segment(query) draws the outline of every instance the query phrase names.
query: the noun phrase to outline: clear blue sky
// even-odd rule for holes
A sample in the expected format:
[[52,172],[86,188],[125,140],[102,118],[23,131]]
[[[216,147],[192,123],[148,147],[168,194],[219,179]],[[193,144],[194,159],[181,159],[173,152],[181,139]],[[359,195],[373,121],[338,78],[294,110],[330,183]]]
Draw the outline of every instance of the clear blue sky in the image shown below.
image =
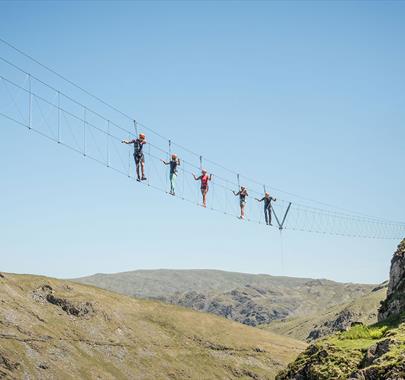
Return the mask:
[[[227,166],[279,188],[364,213],[395,220],[404,220],[405,65],[405,2],[15,2],[4,2],[0,3],[0,36],[165,135]],[[0,270],[71,277],[95,273],[154,268],[208,268],[279,275],[328,278],[340,281],[379,282],[388,278],[389,260],[398,242],[343,238],[284,231],[282,256],[279,232],[231,219],[164,196],[26,131],[1,118],[0,125],[1,172],[0,203]],[[0,45],[0,56],[10,53]]]

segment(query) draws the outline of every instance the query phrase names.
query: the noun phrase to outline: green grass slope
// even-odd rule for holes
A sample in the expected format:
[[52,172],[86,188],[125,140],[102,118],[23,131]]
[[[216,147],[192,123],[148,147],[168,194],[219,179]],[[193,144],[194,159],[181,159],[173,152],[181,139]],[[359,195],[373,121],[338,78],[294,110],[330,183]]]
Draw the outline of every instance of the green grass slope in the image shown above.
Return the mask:
[[292,317],[274,321],[269,324],[260,326],[260,328],[297,339],[309,342],[345,329],[349,327],[352,322],[360,322],[369,325],[377,322],[377,311],[381,301],[385,299],[387,291],[387,286],[382,286],[372,291],[367,295],[357,298],[351,302],[338,305],[328,308],[325,312],[296,317]]
[[277,376],[277,380],[312,380],[347,379],[370,380],[397,380],[405,378],[405,317],[368,326],[356,325],[347,331],[339,333],[327,338],[321,339],[311,345],[291,364]]
[[0,378],[15,379],[192,379],[271,379],[306,347],[304,343],[250,327],[212,315],[154,301],[135,299],[90,286],[38,276],[5,274],[0,276]]

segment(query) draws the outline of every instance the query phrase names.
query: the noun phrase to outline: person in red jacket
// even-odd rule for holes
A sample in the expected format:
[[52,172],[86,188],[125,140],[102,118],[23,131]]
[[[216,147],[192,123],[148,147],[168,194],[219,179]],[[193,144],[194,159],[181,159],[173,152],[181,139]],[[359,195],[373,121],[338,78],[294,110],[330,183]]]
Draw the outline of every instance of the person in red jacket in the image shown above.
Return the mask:
[[209,188],[209,182],[210,180],[211,182],[213,174],[208,175],[207,171],[204,169],[202,169],[202,171],[201,175],[197,177],[193,172],[193,176],[195,180],[200,180],[201,182],[201,191],[203,199],[203,207],[206,207],[206,198]]

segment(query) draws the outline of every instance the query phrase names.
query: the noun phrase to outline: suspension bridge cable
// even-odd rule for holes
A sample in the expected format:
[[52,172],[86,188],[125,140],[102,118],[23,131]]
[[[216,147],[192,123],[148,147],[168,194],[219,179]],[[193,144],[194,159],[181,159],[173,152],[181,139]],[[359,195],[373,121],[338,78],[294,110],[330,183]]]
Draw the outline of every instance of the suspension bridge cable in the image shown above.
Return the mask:
[[[36,104],[47,128],[51,128],[38,102],[41,101],[57,110],[57,133],[53,134],[51,129],[51,137],[44,132],[36,131],[41,135],[65,146],[95,161],[113,169],[124,175],[134,178],[130,175],[130,158],[128,154],[128,163],[121,162],[124,170],[115,168],[110,164],[109,143],[114,141],[119,142],[122,138],[122,132],[126,132],[129,136],[133,136],[133,132],[115,123],[73,98],[65,94],[7,60],[1,57],[2,61],[28,76],[29,80],[29,90],[0,75],[1,82],[10,84],[29,94],[29,118],[28,125],[0,112],[0,115],[14,121],[31,129],[32,120],[31,108]],[[284,228],[288,229],[348,236],[383,238],[397,238],[405,232],[405,224],[372,217],[337,212],[294,203],[294,210],[289,219],[289,225]],[[77,143],[75,148],[61,141],[61,113],[64,119],[68,116],[79,122],[82,128],[83,148]],[[97,141],[93,134],[93,130],[105,135],[106,139],[107,158],[105,162],[87,154],[86,147],[86,132],[91,140]],[[48,100],[36,93],[32,88],[32,79],[49,88],[57,94],[57,103]],[[231,191],[230,184],[234,189],[237,184],[223,177],[215,176],[216,180],[213,186],[223,188],[225,193]],[[61,97],[83,108],[83,114],[78,116],[61,106]],[[92,113],[106,122],[107,130],[101,128],[88,120],[87,115]],[[158,153],[170,154],[170,145],[168,151],[150,143],[149,148],[153,147]],[[225,203],[225,208],[221,209],[210,207],[211,210],[234,216],[235,214],[229,214]],[[354,228],[358,228],[360,232],[352,233],[347,232],[350,222]],[[200,167],[183,159],[183,165],[187,165],[198,170]],[[261,223],[261,216],[257,219],[248,217],[247,222]],[[119,131],[121,136],[115,136],[111,131],[111,125]],[[159,161],[161,158],[148,151],[149,157]],[[184,176],[183,178],[183,193],[181,199],[194,203],[191,199],[187,199],[184,195]],[[304,226],[300,225],[303,213],[306,217]],[[148,182],[149,187],[162,189]],[[182,171],[191,175],[191,171],[185,170],[183,166]],[[337,227],[335,221],[342,221],[341,225]],[[97,149],[101,156],[101,148],[96,144]],[[251,194],[262,194],[250,190]],[[10,95],[14,103],[16,102],[11,93]],[[24,119],[21,111],[19,111],[20,117]],[[279,200],[287,205],[288,201]],[[118,150],[117,155],[123,160]],[[167,193],[167,188],[162,190]],[[204,161],[211,162],[209,159]]]
[[[116,107],[63,75],[59,73],[54,69],[44,64],[29,54],[18,48],[13,44],[0,37],[0,42],[12,49],[33,62],[84,93],[124,117],[131,121],[135,120],[137,119]],[[268,186],[269,189],[281,193],[303,200],[313,203],[316,203],[331,208],[376,219],[389,221],[385,219],[372,217],[373,216],[343,208],[340,206],[335,205],[299,195],[273,186]],[[196,157],[200,157],[201,155],[163,135],[144,124],[137,121],[137,124],[152,133],[165,140],[170,141],[175,146]],[[236,175],[238,173],[210,159],[205,159],[206,162],[214,165],[232,174]],[[263,182],[258,181],[242,174],[240,176],[253,183],[262,186]]]
[[[50,140],[60,144],[82,155],[83,152],[79,149],[77,149],[69,145],[59,141],[53,137],[46,134],[38,130],[33,126],[31,126],[30,130],[36,132],[40,135],[49,139]],[[28,125],[10,117],[0,112],[0,115],[19,124],[24,127],[28,128]],[[111,166],[107,166],[110,168],[125,176],[128,176],[126,172],[122,170],[119,170]],[[105,165],[105,163],[101,161],[96,159],[90,155],[84,156],[91,159],[100,164]],[[167,193],[165,190],[153,185],[149,184],[146,185],[153,188]],[[222,210],[213,207],[209,208],[213,211],[222,213]],[[182,199],[191,203],[195,204],[195,202],[190,199],[188,199],[183,196]],[[159,159],[155,155],[150,154],[150,158]],[[235,216],[226,212],[225,212],[226,215]],[[318,232],[320,231],[314,230],[315,231],[309,230],[311,232]],[[66,112],[62,107],[61,110],[62,112]],[[253,220],[248,219],[248,221],[257,222]],[[129,176],[130,178],[135,179],[133,176]],[[185,169],[183,169],[183,172],[187,172]],[[37,96],[34,93],[33,96]],[[115,137],[117,140],[119,138]],[[187,173],[191,174],[191,172]]]
[[[296,230],[296,229],[310,232],[325,233],[331,233],[340,236],[348,236],[375,237],[384,238],[379,231],[375,232],[373,236],[365,235],[364,233],[354,234],[343,231],[337,232],[332,229],[328,231],[319,226],[323,224],[323,222],[316,224],[316,218],[326,218],[341,219],[345,222],[341,224],[347,227],[347,221],[366,223],[380,226],[382,223],[386,226],[397,226],[393,223],[385,223],[356,216],[351,216],[346,214],[336,213],[326,210],[305,207],[301,205],[297,205],[296,209],[298,213],[302,210],[309,216],[305,226],[297,228],[292,225],[288,229]],[[61,111],[65,120],[65,114],[71,117],[78,122],[80,126],[84,126],[85,121],[87,126],[106,135],[108,138],[120,142],[120,137],[113,135],[108,128],[110,122],[107,122],[107,132],[97,126],[85,120],[83,116],[78,116],[68,111],[61,106],[59,101],[57,105],[45,99],[34,92],[31,88],[28,90],[1,75],[0,78],[3,82],[14,85],[18,89],[28,92],[35,100],[34,104],[39,104],[38,99],[58,110],[58,120],[60,120],[59,114]],[[40,131],[36,131],[41,135],[55,142],[61,143],[76,152],[82,154],[84,153],[84,146],[82,151],[76,140],[76,148],[64,143],[60,141],[60,137],[56,138],[51,131],[50,136]],[[113,169],[122,174],[128,176],[127,169],[120,170],[109,165],[108,158],[106,162],[101,161],[86,153],[86,157],[93,159],[95,161]],[[0,115],[5,117],[35,131],[35,126],[19,122],[15,119],[13,119],[2,113]],[[227,212],[225,205],[225,209],[210,208],[214,211],[223,212],[224,214],[235,216],[235,214]],[[183,191],[182,199],[195,204],[198,202],[186,198]],[[161,158],[149,152],[149,157],[158,161]],[[221,187],[229,193],[229,187],[215,183],[215,186]],[[260,224],[260,220],[255,220],[249,217],[246,221],[252,221]],[[167,192],[168,191],[157,186],[151,185],[151,187]],[[191,176],[191,171],[187,170],[183,167],[183,176],[185,172]],[[47,126],[49,127],[43,112],[40,112]],[[125,162],[121,161],[122,167],[126,168]],[[58,98],[62,92],[58,91]],[[21,111],[17,112],[22,117]],[[15,98],[11,98],[15,103]],[[67,124],[70,130],[70,125]],[[58,129],[60,127],[58,122]]]

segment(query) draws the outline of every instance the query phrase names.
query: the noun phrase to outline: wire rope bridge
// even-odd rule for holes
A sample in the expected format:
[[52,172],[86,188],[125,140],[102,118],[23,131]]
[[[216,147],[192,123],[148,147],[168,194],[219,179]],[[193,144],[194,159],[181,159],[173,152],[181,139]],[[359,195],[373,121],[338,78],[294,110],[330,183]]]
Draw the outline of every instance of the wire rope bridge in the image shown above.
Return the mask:
[[[122,140],[132,140],[137,138],[140,131],[148,132],[148,142],[144,149],[146,158],[147,180],[140,183],[169,195],[168,167],[162,164],[161,160],[170,160],[171,154],[175,152],[181,159],[178,174],[176,197],[193,205],[200,205],[201,193],[191,173],[199,173],[204,165],[214,174],[207,200],[208,204],[207,208],[213,211],[234,217],[239,217],[239,203],[233,193],[242,185],[248,188],[249,196],[245,212],[247,217],[244,221],[264,225],[263,203],[256,202],[253,198],[261,199],[266,191],[285,194],[292,198],[301,198],[302,202],[294,202],[277,197],[277,201],[272,203],[271,210],[275,226],[281,230],[285,229],[353,237],[384,239],[401,239],[405,232],[405,223],[392,221],[356,213],[302,197],[270,187],[227,168],[165,137],[76,84],[4,40],[0,38],[0,43],[7,49],[8,57],[0,55],[0,116],[12,125],[19,125],[131,179],[135,179],[135,165],[132,155],[132,146],[121,144]],[[17,63],[22,58],[25,62],[24,67],[36,67],[41,71],[50,75],[63,85],[57,88]],[[70,95],[60,90],[64,85],[79,95]],[[84,95],[88,98],[87,102],[79,101]]]

